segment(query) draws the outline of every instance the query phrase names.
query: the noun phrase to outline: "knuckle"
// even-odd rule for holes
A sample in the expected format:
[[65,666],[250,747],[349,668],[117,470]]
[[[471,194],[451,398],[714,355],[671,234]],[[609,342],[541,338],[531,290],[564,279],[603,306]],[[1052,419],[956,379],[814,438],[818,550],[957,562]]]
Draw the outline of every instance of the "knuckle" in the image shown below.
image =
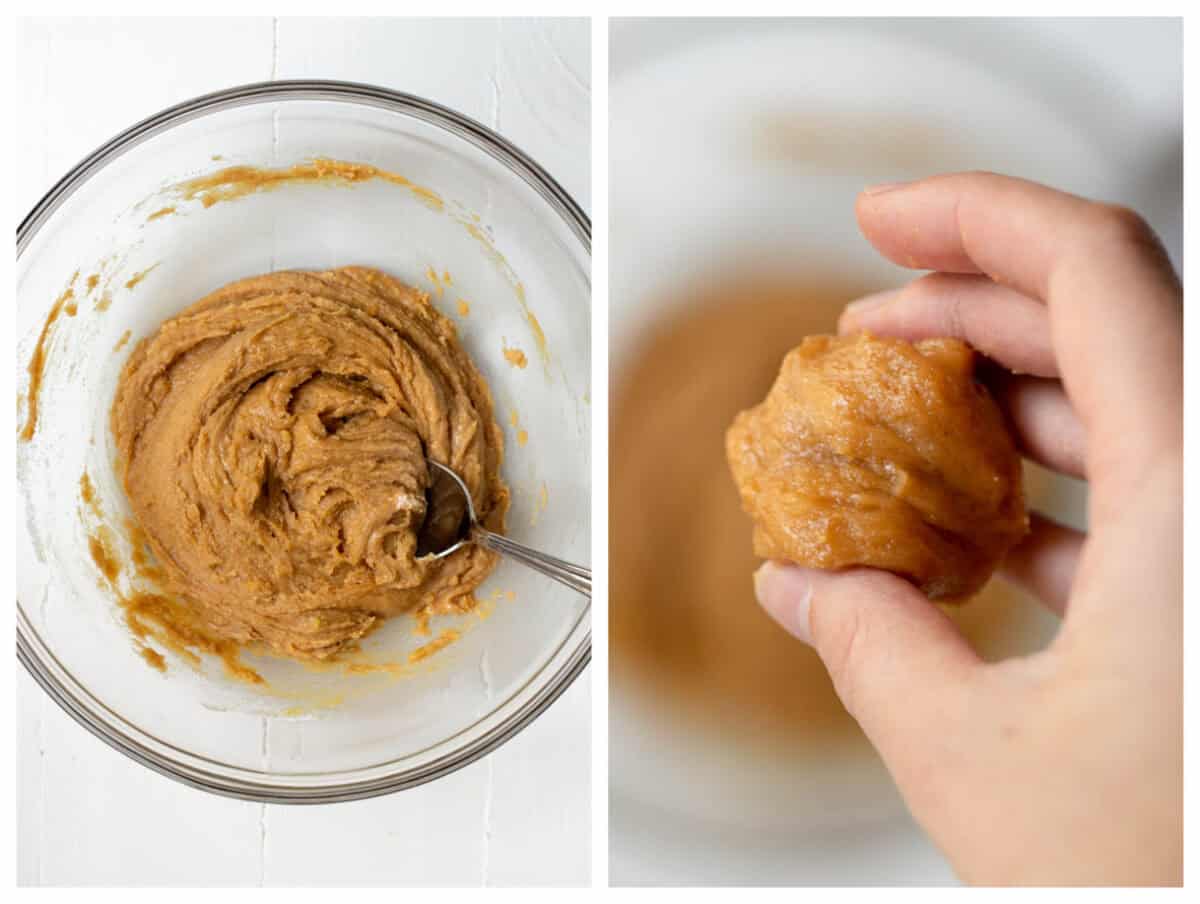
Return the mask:
[[950,296],[945,301],[942,314],[944,335],[956,338],[966,338],[968,334],[964,313],[964,307],[962,299],[956,296]]
[[1130,208],[1120,204],[1098,203],[1092,207],[1091,227],[1098,238],[1144,247],[1159,247],[1158,236],[1142,215]]
[[964,300],[965,282],[960,274],[934,273],[922,277],[909,285],[905,292],[906,300],[925,313],[926,318],[932,316],[937,335],[961,338],[967,337],[966,307]]

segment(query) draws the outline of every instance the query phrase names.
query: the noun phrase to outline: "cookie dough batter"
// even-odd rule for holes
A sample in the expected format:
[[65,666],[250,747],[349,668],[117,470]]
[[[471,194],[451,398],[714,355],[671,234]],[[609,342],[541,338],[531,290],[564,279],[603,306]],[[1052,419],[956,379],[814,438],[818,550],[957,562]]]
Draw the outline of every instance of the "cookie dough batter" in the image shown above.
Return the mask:
[[123,370],[110,416],[123,483],[136,518],[162,568],[166,589],[192,607],[217,636],[241,643],[261,641],[280,654],[303,659],[326,659],[346,649],[388,616],[411,611],[462,611],[475,605],[473,593],[495,564],[495,554],[472,544],[441,560],[419,555],[417,547],[456,531],[463,511],[431,484],[426,455],[451,467],[464,479],[484,525],[502,531],[510,494],[501,479],[502,433],[494,421],[489,389],[458,341],[453,324],[433,309],[426,295],[375,269],[347,268],[325,272],[280,272],[235,282],[198,301],[137,345]]
[[726,452],[744,507],[754,520],[754,544],[757,555],[827,569],[863,565],[889,570],[909,579],[933,600],[961,601],[980,589],[1011,547],[1027,532],[1019,458],[998,407],[974,375],[974,351],[956,339],[931,339],[912,344],[898,338],[808,336],[784,358],[781,372],[763,403],[738,415],[726,437]]

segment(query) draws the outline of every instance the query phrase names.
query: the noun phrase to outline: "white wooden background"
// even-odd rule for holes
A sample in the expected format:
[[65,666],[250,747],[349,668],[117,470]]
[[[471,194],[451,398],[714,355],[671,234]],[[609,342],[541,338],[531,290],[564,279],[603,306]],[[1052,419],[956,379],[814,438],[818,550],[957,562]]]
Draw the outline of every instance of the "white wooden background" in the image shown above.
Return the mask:
[[[590,669],[541,718],[494,754],[436,783],[371,801],[316,807],[278,807],[228,800],[196,791],[154,774],[102,744],[63,713],[18,666],[18,882],[22,885],[580,885],[590,881]],[[429,97],[491,126],[541,162],[585,208],[590,209],[590,28],[587,20],[171,19],[18,20],[17,37],[17,170],[17,221],[80,158],[124,127],[171,104],[220,88],[272,78],[318,77],[368,82]]]

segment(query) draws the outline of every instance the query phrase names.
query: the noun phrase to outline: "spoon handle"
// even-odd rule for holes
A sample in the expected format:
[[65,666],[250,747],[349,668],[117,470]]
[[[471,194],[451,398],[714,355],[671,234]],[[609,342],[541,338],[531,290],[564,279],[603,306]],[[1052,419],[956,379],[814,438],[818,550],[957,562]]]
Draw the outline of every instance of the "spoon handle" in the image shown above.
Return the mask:
[[476,527],[475,538],[478,544],[494,550],[527,566],[575,590],[586,597],[591,598],[591,570],[556,557],[536,550],[501,535]]

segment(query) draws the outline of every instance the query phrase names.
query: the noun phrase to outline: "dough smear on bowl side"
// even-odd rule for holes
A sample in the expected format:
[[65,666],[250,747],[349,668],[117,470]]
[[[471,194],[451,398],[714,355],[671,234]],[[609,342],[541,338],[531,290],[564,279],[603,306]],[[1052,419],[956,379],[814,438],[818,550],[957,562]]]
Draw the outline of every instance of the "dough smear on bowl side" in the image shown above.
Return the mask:
[[915,584],[932,600],[959,603],[979,591],[1010,549],[1028,532],[1019,456],[999,407],[974,376],[974,351],[956,339],[928,339],[915,343],[863,334],[852,336],[808,336],[784,358],[780,373],[763,403],[738,415],[726,434],[726,452],[744,510],[753,518],[756,555],[826,570],[865,565],[898,573]]
[[510,494],[499,475],[504,445],[488,386],[459,343],[453,323],[434,309],[427,295],[375,269],[351,267],[323,272],[279,272],[237,281],[194,303],[137,345],[123,369],[110,417],[120,476],[138,525],[161,568],[163,589],[189,610],[214,637],[240,644],[262,643],[278,654],[302,660],[326,660],[350,650],[383,620],[397,614],[463,612],[476,605],[474,592],[496,564],[496,554],[471,544],[442,559],[416,555],[419,531],[456,532],[462,515],[435,505],[427,513],[428,456],[453,468],[465,481],[484,526],[502,531]]

